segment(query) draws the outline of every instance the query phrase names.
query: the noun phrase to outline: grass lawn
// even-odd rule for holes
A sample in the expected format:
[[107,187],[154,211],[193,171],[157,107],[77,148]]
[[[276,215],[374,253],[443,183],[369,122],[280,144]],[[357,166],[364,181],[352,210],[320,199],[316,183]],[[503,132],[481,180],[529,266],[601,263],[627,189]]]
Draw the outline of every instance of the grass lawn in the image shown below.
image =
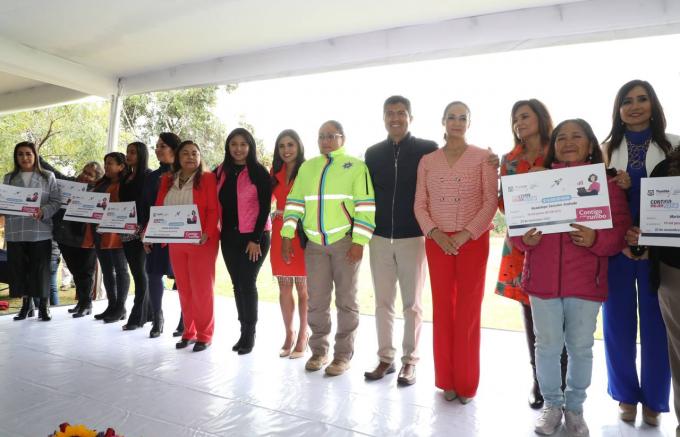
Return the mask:
[[[487,268],[485,295],[482,306],[482,326],[488,328],[523,331],[523,322],[519,303],[494,294],[494,290],[497,279],[503,240],[499,238],[491,238],[490,253]],[[360,271],[358,296],[361,314],[374,315],[374,297],[367,251],[365,251]],[[276,281],[271,274],[270,261],[266,259],[257,281],[260,300],[268,302],[278,302],[278,287]],[[216,294],[227,296],[233,296],[233,288],[220,254],[216,264]],[[428,278],[422,297],[423,312],[424,320],[432,321],[432,306],[431,291]],[[8,299],[8,290],[0,291],[0,300],[10,300],[10,309],[6,311],[0,311],[0,315],[18,312],[21,305],[21,299]],[[74,304],[75,292],[72,288],[64,291],[60,291],[60,305],[66,305]],[[595,338],[602,338],[601,318],[598,318],[598,325]],[[401,301],[398,296],[396,308],[399,314],[401,306]]]

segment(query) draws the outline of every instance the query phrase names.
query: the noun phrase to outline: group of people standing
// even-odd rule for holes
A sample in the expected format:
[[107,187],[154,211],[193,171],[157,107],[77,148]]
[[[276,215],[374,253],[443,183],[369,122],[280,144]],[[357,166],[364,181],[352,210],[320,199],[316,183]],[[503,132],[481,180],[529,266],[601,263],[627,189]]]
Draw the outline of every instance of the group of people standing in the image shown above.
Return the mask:
[[[364,162],[346,153],[344,127],[335,119],[322,123],[318,135],[319,156],[305,161],[303,142],[294,130],[283,130],[276,139],[272,170],[268,170],[258,161],[254,137],[244,128],[233,129],[225,141],[225,160],[212,172],[205,169],[199,145],[170,133],[160,134],[155,150],[161,168],[149,171],[146,144],[129,143],[126,153],[107,153],[103,172],[96,162],[87,164],[77,179],[87,183],[93,191],[110,193],[110,201],[136,201],[139,231],[132,235],[98,234],[92,225],[66,221],[59,214],[59,192],[54,173],[44,170],[33,143],[18,143],[14,152],[15,169],[5,177],[5,184],[43,188],[41,208],[33,217],[7,217],[8,256],[12,269],[11,294],[25,297],[18,319],[28,318],[32,297],[39,297],[40,319],[48,320],[49,251],[43,248],[54,236],[74,277],[78,298],[74,318],[90,314],[95,259],[99,260],[110,305],[96,317],[110,323],[124,319],[130,267],[135,285],[135,300],[124,330],[134,330],[152,320],[151,338],[163,333],[163,275],[175,278],[184,320],[177,349],[192,345],[196,353],[210,347],[214,329],[213,296],[216,258],[219,246],[234,288],[241,333],[232,350],[245,355],[254,348],[258,315],[257,275],[271,247],[271,269],[278,282],[285,335],[279,356],[299,359],[312,349],[304,368],[337,377],[349,369],[358,325],[357,279],[364,248],[368,244],[375,297],[378,365],[364,374],[367,380],[377,380],[396,372],[393,327],[397,288],[403,303],[404,327],[398,385],[415,384],[422,316],[421,296],[428,267],[432,290],[435,382],[447,401],[471,402],[479,384],[480,319],[492,222],[498,207],[503,212],[503,199],[498,190],[498,167],[502,176],[604,162],[610,170],[607,182],[614,227],[598,231],[576,223],[572,232],[543,235],[534,228],[521,237],[506,238],[496,293],[521,302],[534,378],[529,400],[531,408],[544,408],[534,427],[538,434],[553,434],[564,418],[571,435],[589,434],[582,410],[592,373],[592,350],[597,313],[604,302],[604,329],[610,394],[619,404],[621,420],[634,421],[641,402],[644,422],[657,426],[660,412],[668,411],[671,370],[680,379],[680,320],[677,316],[680,248],[637,248],[641,177],[680,175],[678,138],[665,133],[665,115],[650,83],[634,80],[621,88],[614,104],[612,131],[601,148],[589,124],[581,119],[566,120],[554,127],[548,109],[536,99],[518,101],[511,110],[514,149],[502,158],[465,140],[472,114],[465,102],[453,101],[443,110],[444,145],[414,137],[408,129],[414,115],[408,98],[391,95],[382,106],[387,139],[367,149]],[[142,244],[150,206],[196,204],[203,234],[198,244]],[[641,377],[635,368],[638,315],[640,324],[642,359]],[[332,297],[338,313],[332,361],[330,351]],[[675,379],[676,412],[680,418],[680,385]],[[296,332],[294,288],[297,292],[299,324]]]

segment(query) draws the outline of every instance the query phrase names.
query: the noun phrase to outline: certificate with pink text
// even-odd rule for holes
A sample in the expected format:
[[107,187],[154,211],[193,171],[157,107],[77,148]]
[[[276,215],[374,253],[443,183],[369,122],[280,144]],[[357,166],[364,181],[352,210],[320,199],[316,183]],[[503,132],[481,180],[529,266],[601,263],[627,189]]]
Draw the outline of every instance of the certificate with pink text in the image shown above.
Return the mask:
[[144,234],[143,243],[198,243],[202,235],[201,224],[196,205],[177,205],[175,206],[154,206],[150,208],[150,215],[148,224]]
[[592,164],[567,167],[558,169],[539,171],[517,175],[503,176],[501,180],[505,211],[505,217],[509,236],[521,236],[534,227],[545,234],[573,231],[570,224],[575,223],[594,229],[607,229],[613,226],[610,206],[606,171],[603,164]]

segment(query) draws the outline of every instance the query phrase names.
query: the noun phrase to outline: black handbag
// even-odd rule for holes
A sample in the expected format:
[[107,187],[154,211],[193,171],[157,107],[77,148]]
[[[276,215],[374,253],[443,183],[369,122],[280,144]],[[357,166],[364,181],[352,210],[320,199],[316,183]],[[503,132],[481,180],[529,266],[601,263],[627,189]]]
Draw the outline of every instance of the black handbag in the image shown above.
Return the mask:
[[301,219],[297,221],[296,231],[297,235],[300,241],[300,244],[303,249],[305,249],[308,241],[309,239],[304,231],[302,223],[302,219]]

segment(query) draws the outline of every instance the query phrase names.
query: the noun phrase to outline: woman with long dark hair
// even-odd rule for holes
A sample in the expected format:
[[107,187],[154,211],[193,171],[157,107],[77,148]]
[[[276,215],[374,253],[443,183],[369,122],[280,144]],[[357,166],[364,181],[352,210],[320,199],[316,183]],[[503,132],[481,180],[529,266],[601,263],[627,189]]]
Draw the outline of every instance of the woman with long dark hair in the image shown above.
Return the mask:
[[52,320],[49,310],[50,270],[52,239],[52,217],[61,207],[60,191],[53,173],[42,169],[39,162],[37,148],[33,142],[21,142],[15,145],[13,155],[14,167],[12,171],[4,176],[3,184],[41,189],[40,208],[29,217],[10,215],[5,215],[5,240],[7,244],[7,257],[10,275],[10,296],[15,297],[22,297],[22,307],[14,320],[22,320],[33,315],[33,298],[39,298],[39,316],[42,321]]
[[[150,338],[158,338],[163,331],[164,321],[162,306],[162,301],[164,289],[163,276],[173,276],[168,246],[159,244],[145,244],[144,247],[147,254],[146,265],[146,270],[148,277],[149,295],[152,311],[152,328],[150,332]],[[175,160],[175,150],[179,147],[181,140],[175,133],[164,132],[160,134],[155,146],[155,154],[160,164],[159,168],[147,175],[143,189],[142,206],[138,211],[140,227],[145,228],[148,223],[150,207],[154,205],[157,197],[161,178],[164,174],[172,172],[172,166]],[[179,334],[183,333],[183,324],[180,319],[181,330]]]
[[171,173],[165,173],[162,177],[156,202],[156,206],[194,205],[198,211],[202,232],[199,244],[169,243],[169,253],[178,289],[185,328],[181,340],[175,344],[177,349],[182,349],[194,342],[193,352],[205,351],[211,344],[214,328],[214,290],[215,266],[219,242],[218,222],[219,218],[215,175],[205,171],[199,146],[191,140],[180,142],[175,152],[176,156]]
[[225,143],[225,159],[216,169],[218,195],[221,207],[222,228],[221,232],[222,254],[233,285],[241,333],[239,339],[232,349],[240,354],[249,354],[254,346],[256,327],[258,316],[258,298],[256,282],[257,276],[269,249],[271,224],[269,215],[271,207],[272,185],[268,170],[257,160],[255,140],[250,132],[242,128],[236,128],[228,136]]
[[[273,195],[276,201],[276,209],[272,215],[271,261],[272,271],[278,282],[280,293],[279,299],[285,331],[285,340],[278,356],[282,357],[299,358],[303,356],[307,347],[308,332],[307,323],[307,291],[306,274],[303,249],[299,235],[293,239],[293,253],[291,262],[287,265],[281,256],[282,238],[280,234],[283,224],[283,213],[287,198],[301,165],[305,160],[303,144],[297,132],[291,129],[286,129],[280,133],[276,139],[271,173],[272,177]],[[299,318],[299,328],[296,339],[294,327],[295,302],[292,291],[295,285],[297,291]]]
[[[129,289],[130,280],[125,255],[119,233],[101,233],[93,232],[96,253],[100,264],[108,301],[107,307],[102,313],[95,315],[95,319],[102,320],[106,323],[110,323],[125,319],[126,315],[125,305]],[[93,192],[110,193],[109,202],[118,202],[120,184],[127,177],[128,171],[125,155],[119,152],[112,152],[105,155],[104,176],[96,185]]]
[[[625,244],[623,238],[631,222],[623,192],[612,177],[608,183],[613,228],[595,230],[581,224],[572,224],[573,231],[543,235],[533,227],[522,236],[512,237],[512,243],[526,253],[522,281],[523,288],[530,296],[536,339],[536,372],[545,403],[541,415],[535,423],[535,432],[542,435],[552,435],[560,425],[564,416],[567,430],[571,436],[587,436],[589,431],[583,415],[583,404],[586,398],[586,391],[591,382],[594,336],[599,308],[608,295],[607,276],[607,258],[620,250]],[[602,153],[590,125],[581,118],[561,122],[553,131],[544,166],[549,169],[555,169],[602,163]],[[569,355],[566,390],[561,389],[561,354],[565,345]]]
[[[146,255],[140,236],[142,230],[140,214],[137,213],[137,228],[134,234],[120,234],[125,255],[133,278],[135,289],[134,303],[127,322],[123,327],[123,330],[133,330],[143,326],[149,319],[148,277],[146,270]],[[126,154],[126,162],[130,171],[124,181],[120,184],[119,195],[121,202],[135,201],[135,211],[140,211],[143,207],[143,190],[146,178],[150,172],[148,168],[148,152],[146,144],[139,142],[133,142],[127,145]]]
[[[603,307],[603,327],[608,376],[608,392],[619,404],[619,413],[621,420],[635,422],[638,403],[642,403],[643,420],[651,426],[658,425],[660,413],[669,411],[670,373],[666,334],[656,291],[649,286],[650,265],[647,252],[642,248],[625,248],[609,260],[609,284],[611,292]],[[665,159],[674,144],[678,144],[678,138],[665,133],[666,121],[663,109],[653,88],[647,81],[633,80],[623,85],[619,90],[615,99],[612,116],[612,128],[603,146],[606,165],[619,171],[618,181],[620,186],[626,188],[630,211],[634,224],[639,224],[641,178],[649,176],[656,165]],[[638,321],[640,329],[641,370],[639,377],[636,364]]]
[[[511,111],[511,125],[515,147],[511,152],[503,156],[500,165],[500,176],[526,173],[543,167],[546,152],[548,148],[553,128],[553,123],[550,114],[544,104],[536,99],[515,101]],[[511,239],[506,235],[503,248],[498,280],[495,291],[499,295],[518,301],[521,305],[527,342],[532,370],[533,382],[528,401],[531,408],[538,409],[542,407],[544,402],[536,375],[533,321],[528,295],[522,290],[521,283],[524,260],[524,253],[512,244]],[[562,364],[563,386],[566,375],[566,348],[562,355]],[[504,213],[504,207],[502,190],[499,190],[499,210]]]

